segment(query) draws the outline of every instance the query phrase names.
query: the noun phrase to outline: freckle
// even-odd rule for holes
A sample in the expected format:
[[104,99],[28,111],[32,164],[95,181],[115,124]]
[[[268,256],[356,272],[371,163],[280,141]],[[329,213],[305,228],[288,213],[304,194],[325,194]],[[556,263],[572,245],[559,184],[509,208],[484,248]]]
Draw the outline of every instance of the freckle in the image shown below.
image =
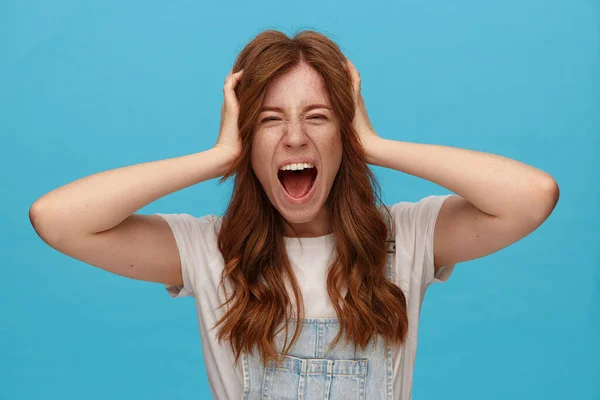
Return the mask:
[[130,267],[134,267],[133,263],[132,265],[131,263]]

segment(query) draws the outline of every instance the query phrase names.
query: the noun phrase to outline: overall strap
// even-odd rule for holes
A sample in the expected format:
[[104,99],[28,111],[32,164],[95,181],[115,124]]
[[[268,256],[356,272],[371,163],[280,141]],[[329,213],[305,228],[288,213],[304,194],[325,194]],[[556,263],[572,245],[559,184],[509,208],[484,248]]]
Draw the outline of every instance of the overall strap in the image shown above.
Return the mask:
[[386,242],[388,257],[387,255],[387,260],[386,273],[388,278],[392,280],[393,278],[392,274],[393,256],[395,252],[395,240],[393,228],[393,224],[390,218],[390,212],[389,208],[382,204],[378,208],[387,226],[387,235]]

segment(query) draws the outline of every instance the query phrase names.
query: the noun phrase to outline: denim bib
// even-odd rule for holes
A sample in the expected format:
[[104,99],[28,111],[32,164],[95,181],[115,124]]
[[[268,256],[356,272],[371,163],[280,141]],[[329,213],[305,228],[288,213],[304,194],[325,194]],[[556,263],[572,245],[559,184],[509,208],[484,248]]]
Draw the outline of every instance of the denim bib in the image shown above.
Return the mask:
[[[351,342],[345,347],[343,336],[332,350],[327,349],[339,331],[340,325],[338,318],[306,318],[301,321],[302,327],[297,340],[279,365],[273,360],[264,368],[257,350],[251,354],[243,352],[242,357],[244,380],[244,388],[242,400],[292,400],[365,400],[392,400],[392,352],[390,346],[386,344],[381,335],[371,340],[365,349],[357,348],[356,353]],[[388,227],[388,235],[387,239],[388,251],[386,277],[393,281],[392,261],[395,250],[395,243],[389,216],[384,210],[380,208]],[[283,349],[283,332],[275,338],[276,348]],[[290,321],[290,332],[294,331],[297,319],[293,317]]]

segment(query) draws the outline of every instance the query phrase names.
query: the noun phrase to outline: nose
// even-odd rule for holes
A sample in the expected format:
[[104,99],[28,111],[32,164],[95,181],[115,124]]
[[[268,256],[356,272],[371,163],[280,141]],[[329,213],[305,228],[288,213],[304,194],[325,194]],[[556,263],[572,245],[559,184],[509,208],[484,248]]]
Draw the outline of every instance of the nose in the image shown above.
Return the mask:
[[309,139],[307,135],[301,122],[293,121],[287,124],[284,139],[283,137],[284,145],[288,148],[298,148],[307,147]]

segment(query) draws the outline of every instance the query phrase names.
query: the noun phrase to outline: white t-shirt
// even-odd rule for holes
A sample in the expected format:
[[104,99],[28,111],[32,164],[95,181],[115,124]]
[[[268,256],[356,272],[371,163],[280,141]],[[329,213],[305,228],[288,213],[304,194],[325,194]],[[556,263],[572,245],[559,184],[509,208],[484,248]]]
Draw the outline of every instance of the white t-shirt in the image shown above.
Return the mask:
[[[214,398],[218,400],[240,400],[243,390],[243,373],[241,359],[234,367],[234,357],[229,343],[224,340],[220,346],[217,341],[218,329],[211,329],[224,313],[224,308],[216,309],[225,301],[225,295],[219,287],[223,263],[223,259],[216,243],[222,219],[211,214],[200,218],[187,214],[157,214],[164,218],[172,229],[180,254],[184,287],[165,286],[172,297],[195,296],[203,354],[210,387]],[[436,219],[443,202],[452,195],[432,195],[415,202],[400,202],[390,207],[396,229],[395,235],[396,249],[394,268],[395,282],[406,294],[409,323],[409,333],[404,346],[397,346],[393,353],[393,399],[410,400],[413,374],[417,344],[418,321],[425,291],[432,282],[446,281],[454,269],[454,265],[443,266],[434,277],[433,252],[433,236]],[[335,248],[333,234],[314,238],[285,238],[287,252],[305,302],[305,318],[337,317],[328,295],[325,283],[328,264],[334,255]],[[230,295],[232,286],[226,286]]]

